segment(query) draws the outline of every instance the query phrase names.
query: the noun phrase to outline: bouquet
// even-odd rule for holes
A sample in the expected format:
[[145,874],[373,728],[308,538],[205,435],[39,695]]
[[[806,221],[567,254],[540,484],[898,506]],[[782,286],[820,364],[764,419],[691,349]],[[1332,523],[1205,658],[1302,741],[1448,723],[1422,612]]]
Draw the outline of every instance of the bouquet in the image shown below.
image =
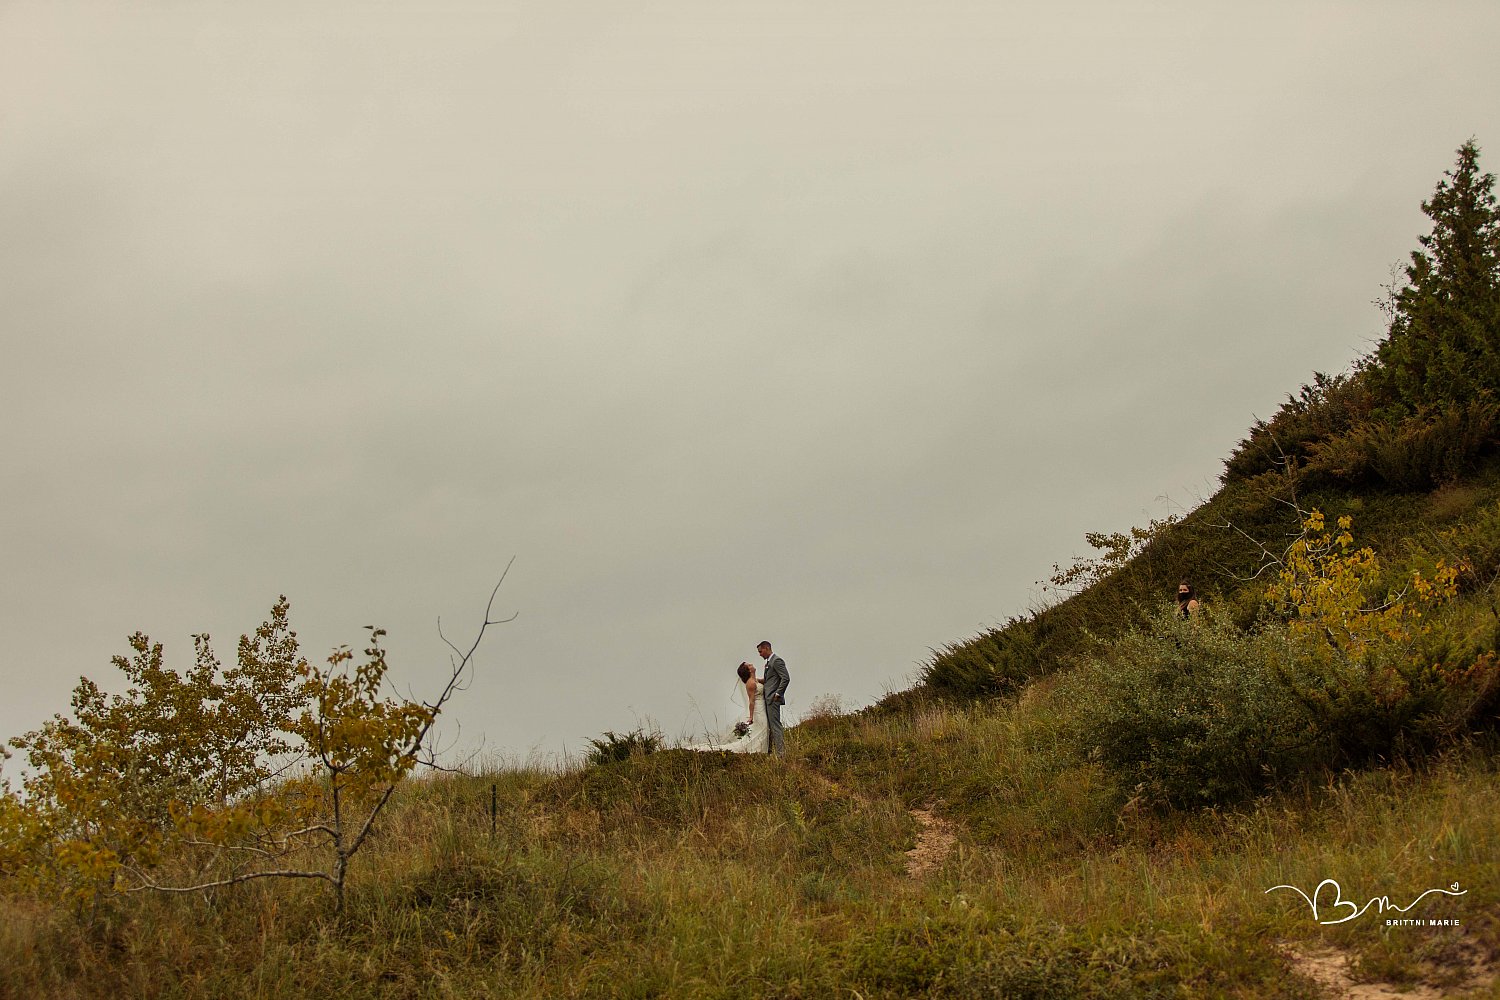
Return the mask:
[[744,737],[748,732],[750,728],[750,723],[746,721],[740,721],[733,727],[733,734],[736,739]]

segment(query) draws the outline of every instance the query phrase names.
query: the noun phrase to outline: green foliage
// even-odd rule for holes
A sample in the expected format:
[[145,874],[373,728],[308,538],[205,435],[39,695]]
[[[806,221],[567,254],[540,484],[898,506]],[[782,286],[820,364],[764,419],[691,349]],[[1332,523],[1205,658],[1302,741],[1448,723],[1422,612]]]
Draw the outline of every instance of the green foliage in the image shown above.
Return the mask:
[[1475,471],[1482,456],[1492,450],[1500,431],[1500,405],[1486,399],[1426,411],[1394,422],[1374,421],[1358,425],[1346,433],[1312,444],[1306,470],[1309,475],[1322,475],[1354,484],[1376,485],[1403,491],[1425,490],[1461,479]]
[[1409,413],[1482,399],[1500,391],[1500,217],[1494,193],[1494,175],[1479,172],[1479,149],[1471,139],[1459,148],[1457,162],[1421,209],[1433,221],[1430,233],[1418,238],[1422,248],[1412,253],[1402,286],[1394,290],[1388,304],[1391,321],[1387,338],[1377,348],[1374,374],[1381,393]]
[[[1500,502],[1477,505],[1474,491],[1459,491],[1459,499],[1476,505],[1452,525],[1438,530],[1429,530],[1410,540],[1408,545],[1413,557],[1433,566],[1440,559],[1461,570],[1457,582],[1461,591],[1493,596],[1500,581]],[[1492,646],[1496,637],[1493,630],[1500,627],[1500,612],[1490,623]]]
[[1037,625],[1034,620],[1012,618],[1005,626],[987,631],[975,638],[943,647],[922,669],[921,681],[927,688],[943,697],[970,700],[1013,694],[1043,670],[1037,651]]
[[655,753],[663,747],[665,737],[658,731],[646,732],[642,727],[623,734],[607,731],[599,737],[588,740],[592,748],[586,756],[586,761],[591,767],[626,760]]
[[40,814],[17,795],[6,781],[0,781],[0,880],[10,879],[18,881],[23,878],[40,853],[47,839],[47,830]]
[[1151,542],[1180,521],[1180,516],[1170,515],[1165,518],[1151,520],[1146,527],[1133,527],[1127,532],[1087,532],[1084,539],[1099,554],[1092,557],[1075,557],[1071,565],[1065,568],[1054,563],[1048,582],[1043,587],[1043,592],[1054,591],[1076,594],[1103,582],[1126,567],[1130,562],[1142,556]]
[[1350,517],[1339,518],[1337,533],[1327,529],[1322,513],[1313,510],[1303,522],[1303,532],[1289,550],[1278,577],[1265,593],[1275,615],[1285,623],[1284,654],[1271,661],[1277,676],[1329,747],[1329,765],[1360,764],[1404,750],[1432,748],[1466,730],[1477,708],[1488,700],[1500,680],[1494,651],[1465,640],[1463,628],[1433,628],[1433,619],[1455,597],[1461,568],[1438,559],[1430,577],[1417,570],[1409,571],[1396,592],[1379,593],[1385,576],[1379,559],[1370,547],[1354,548]]
[[365,649],[365,660],[349,669],[354,655],[346,648],[337,649],[329,658],[326,670],[303,669],[308,681],[309,704],[298,715],[291,729],[327,772],[331,800],[339,794],[361,794],[396,782],[414,767],[421,736],[435,719],[435,712],[427,706],[401,699],[380,696],[388,666],[379,641],[385,631],[371,628],[371,645]]
[[1361,371],[1331,376],[1315,372],[1313,383],[1302,386],[1299,395],[1288,397],[1270,421],[1258,420],[1226,461],[1222,479],[1226,483],[1234,479],[1247,479],[1269,471],[1287,471],[1310,459],[1320,445],[1370,420],[1376,400],[1370,391],[1367,372]]
[[1065,683],[1079,710],[1078,745],[1085,754],[1095,757],[1120,774],[1125,784],[1152,801],[1187,807],[1232,801],[1263,790],[1313,761],[1320,735],[1309,726],[1307,716],[1276,675],[1273,663],[1281,648],[1275,632],[1245,633],[1216,619],[1185,621],[1170,611],[1162,611],[1149,630],[1127,634]]
[[[175,891],[220,887],[263,878],[308,878],[326,881],[334,894],[335,908],[342,911],[348,867],[369,836],[378,817],[400,781],[416,766],[422,743],[460,675],[467,656],[456,667],[445,690],[431,705],[382,695],[388,667],[380,641],[385,631],[371,626],[371,640],[359,664],[346,646],[335,649],[322,669],[299,663],[302,702],[285,729],[301,751],[301,772],[274,788],[266,788],[218,807],[176,805],[173,810],[176,830],[192,861],[191,886],[164,884],[138,869],[131,872],[138,887]],[[291,863],[323,854],[328,867],[299,867]]]
[[[1080,748],[1109,766],[1146,798],[1176,806],[1220,804],[1261,792],[1304,770],[1358,765],[1404,752],[1427,751],[1446,744],[1478,722],[1500,687],[1500,668],[1492,645],[1469,634],[1460,622],[1468,609],[1449,610],[1462,567],[1437,557],[1428,576],[1416,569],[1397,574],[1399,590],[1381,590],[1392,575],[1369,547],[1355,548],[1347,515],[1330,531],[1321,513],[1313,511],[1282,561],[1276,580],[1263,592],[1272,618],[1248,632],[1215,617],[1189,622],[1164,612],[1145,630],[1126,634],[1065,682],[1080,712],[1077,727]],[[1445,612],[1454,616],[1439,629],[1431,623]]]

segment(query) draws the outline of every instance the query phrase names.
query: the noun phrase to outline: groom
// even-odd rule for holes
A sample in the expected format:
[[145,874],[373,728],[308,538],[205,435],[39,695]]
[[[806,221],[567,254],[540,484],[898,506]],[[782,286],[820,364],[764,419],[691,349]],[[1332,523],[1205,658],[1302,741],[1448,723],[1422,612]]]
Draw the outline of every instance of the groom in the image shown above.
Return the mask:
[[785,662],[780,656],[774,655],[770,642],[762,641],[757,646],[759,654],[765,662],[764,675],[762,679],[766,722],[768,730],[770,752],[778,756],[785,756],[784,735],[779,711],[784,702],[784,694],[789,684],[789,675]]

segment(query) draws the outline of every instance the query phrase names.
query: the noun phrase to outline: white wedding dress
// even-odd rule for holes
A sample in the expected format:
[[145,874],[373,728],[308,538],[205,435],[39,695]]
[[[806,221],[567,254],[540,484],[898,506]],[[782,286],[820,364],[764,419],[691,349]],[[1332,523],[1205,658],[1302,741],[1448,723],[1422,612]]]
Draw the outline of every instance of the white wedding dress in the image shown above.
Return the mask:
[[[721,751],[735,753],[769,753],[769,731],[765,721],[765,709],[763,696],[758,686],[756,697],[756,703],[753,722],[743,736],[736,738],[731,734],[725,742],[696,744],[685,747],[685,749],[697,751]],[[746,705],[746,687],[742,684],[738,686],[740,695],[739,700],[742,706]]]

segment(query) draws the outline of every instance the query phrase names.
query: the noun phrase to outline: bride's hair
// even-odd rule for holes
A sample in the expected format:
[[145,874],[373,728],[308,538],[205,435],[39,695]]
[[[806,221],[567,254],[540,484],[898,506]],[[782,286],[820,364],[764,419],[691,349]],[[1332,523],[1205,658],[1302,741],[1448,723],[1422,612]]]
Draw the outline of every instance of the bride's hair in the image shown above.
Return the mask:
[[747,681],[753,673],[752,668],[742,662],[737,669],[737,673],[741,682]]

